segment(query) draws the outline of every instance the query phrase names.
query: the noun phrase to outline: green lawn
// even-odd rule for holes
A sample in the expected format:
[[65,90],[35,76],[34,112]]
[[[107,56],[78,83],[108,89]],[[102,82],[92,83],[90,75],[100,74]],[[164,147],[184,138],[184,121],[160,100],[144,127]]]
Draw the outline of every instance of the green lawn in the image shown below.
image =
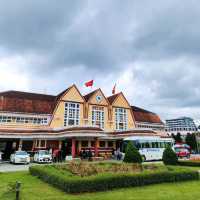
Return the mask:
[[193,181],[181,183],[167,184],[154,185],[127,189],[123,189],[106,192],[101,192],[88,194],[74,195],[70,195],[62,192],[56,189],[41,181],[38,178],[30,176],[28,172],[17,172],[13,173],[4,173],[0,174],[0,200],[14,200],[14,195],[8,189],[8,185],[18,180],[22,182],[22,196],[21,200],[103,200],[120,200],[124,199],[131,200],[129,199],[140,200],[170,200],[174,199],[179,200],[195,200],[199,199],[200,193],[199,189],[200,183],[199,181]]

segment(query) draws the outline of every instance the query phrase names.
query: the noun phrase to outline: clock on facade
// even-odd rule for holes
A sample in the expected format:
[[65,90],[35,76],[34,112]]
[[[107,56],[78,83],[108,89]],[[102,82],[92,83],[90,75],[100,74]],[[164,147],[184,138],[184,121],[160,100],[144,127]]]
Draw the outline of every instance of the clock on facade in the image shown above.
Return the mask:
[[102,100],[102,96],[98,95],[96,97],[97,102],[100,102]]

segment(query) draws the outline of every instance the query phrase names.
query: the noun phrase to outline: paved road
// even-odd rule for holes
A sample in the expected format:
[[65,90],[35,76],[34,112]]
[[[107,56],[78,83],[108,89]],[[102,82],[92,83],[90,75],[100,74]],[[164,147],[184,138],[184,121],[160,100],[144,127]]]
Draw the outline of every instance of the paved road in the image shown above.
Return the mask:
[[19,165],[15,165],[8,163],[0,163],[0,172],[8,172],[23,171],[27,171],[32,164],[28,165],[27,165],[19,164],[21,165],[17,164]]
[[[11,164],[8,162],[6,163],[0,163],[0,173],[3,172],[9,172],[24,171],[28,171],[29,167],[33,165],[38,165],[40,164],[32,163],[28,165],[20,164]],[[150,164],[155,163],[153,164],[158,163],[156,164],[161,163],[163,162],[159,161],[156,161],[158,162],[153,161],[155,162],[146,162],[143,164]],[[118,162],[120,161],[115,161]],[[43,163],[42,165],[44,165]]]

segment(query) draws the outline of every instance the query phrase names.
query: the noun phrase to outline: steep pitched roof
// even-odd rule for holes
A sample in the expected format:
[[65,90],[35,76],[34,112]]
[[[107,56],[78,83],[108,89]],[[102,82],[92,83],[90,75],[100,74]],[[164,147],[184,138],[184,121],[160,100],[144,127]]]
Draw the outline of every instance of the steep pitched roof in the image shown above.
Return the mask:
[[83,96],[86,102],[99,90],[97,89]]
[[135,121],[140,122],[152,123],[156,123],[163,124],[163,123],[160,118],[157,114],[147,110],[134,106],[131,106],[135,120]]
[[108,97],[107,98],[110,104],[112,104],[118,96],[120,93],[119,93],[112,95]]

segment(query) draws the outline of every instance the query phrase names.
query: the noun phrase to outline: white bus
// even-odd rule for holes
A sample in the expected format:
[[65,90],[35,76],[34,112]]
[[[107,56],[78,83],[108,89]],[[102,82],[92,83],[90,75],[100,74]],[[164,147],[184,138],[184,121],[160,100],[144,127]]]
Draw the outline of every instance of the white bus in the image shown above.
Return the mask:
[[125,154],[125,150],[128,143],[130,140],[139,151],[144,161],[157,160],[162,160],[163,153],[165,148],[168,146],[173,146],[173,139],[171,138],[162,138],[158,136],[130,136],[132,137],[125,138],[123,141],[123,145],[122,149]]

